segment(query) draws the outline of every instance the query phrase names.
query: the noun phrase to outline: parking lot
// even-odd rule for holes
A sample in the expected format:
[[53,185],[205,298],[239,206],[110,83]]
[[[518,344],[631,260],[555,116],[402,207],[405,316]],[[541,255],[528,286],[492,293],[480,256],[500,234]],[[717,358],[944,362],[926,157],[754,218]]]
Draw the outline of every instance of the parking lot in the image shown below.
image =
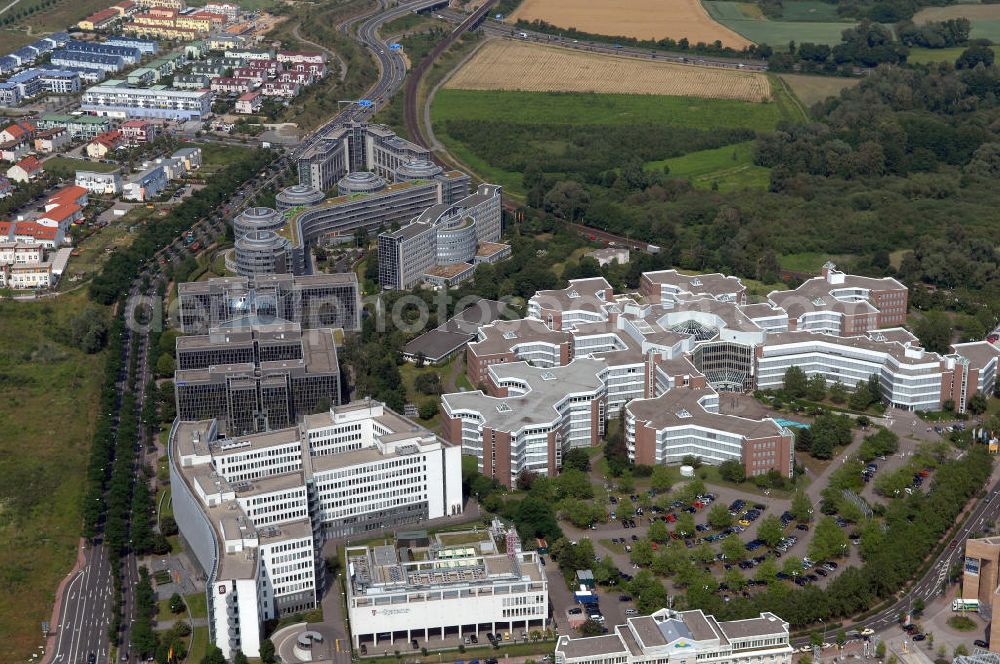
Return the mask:
[[[720,585],[719,594],[726,602],[739,592],[748,597],[767,583],[758,579],[770,576],[773,582],[824,587],[848,566],[861,564],[859,553],[860,525],[835,513],[832,518],[848,541],[841,554],[814,561],[807,558],[818,520],[825,516],[821,511],[823,492],[834,478],[860,473],[857,494],[864,499],[864,508],[891,501],[874,490],[879,477],[909,466],[901,475],[907,484],[904,492],[928,490],[934,469],[922,467],[916,454],[919,446],[929,441],[942,441],[942,436],[910,413],[892,413],[885,423],[900,436],[897,453],[876,457],[868,463],[845,465],[846,461],[857,454],[863,440],[877,429],[854,429],[852,443],[838,450],[833,459],[825,461],[810,459],[796,489],[805,492],[813,506],[812,518],[801,523],[791,515],[793,490],[762,490],[750,483],[705,482],[705,491],[689,503],[677,498],[685,482],[675,485],[669,499],[649,489],[649,480],[636,479],[630,492],[621,491],[615,480],[592,470],[591,476],[599,494],[607,490],[606,520],[596,522],[588,528],[578,528],[565,521],[559,522],[568,540],[591,539],[597,558],[610,558],[623,575],[618,586],[596,589],[599,609],[594,613],[607,627],[622,623],[635,602],[619,599],[629,594],[622,586],[641,568],[633,559],[635,545],[646,545],[651,524],[662,521],[670,538],[664,540],[661,526],[657,526],[660,541],[652,543],[654,560],[666,547],[673,551],[681,544],[689,551],[696,567],[710,573]],[[549,566],[554,616],[560,627],[580,623],[593,612],[573,598],[557,568]],[[769,516],[779,518],[784,539],[771,548],[757,534],[762,521]],[[732,524],[715,528],[707,522],[710,509],[721,502],[732,516]],[[759,403],[739,403],[749,397],[738,397],[727,405],[735,410],[764,409]],[[670,576],[660,577],[670,594],[682,594],[685,590]],[[694,533],[681,533],[677,527],[679,519],[689,520],[693,517]],[[743,544],[742,550],[724,542],[732,539]],[[726,582],[734,580],[741,587],[729,588]],[[774,567],[758,569],[768,559]]]

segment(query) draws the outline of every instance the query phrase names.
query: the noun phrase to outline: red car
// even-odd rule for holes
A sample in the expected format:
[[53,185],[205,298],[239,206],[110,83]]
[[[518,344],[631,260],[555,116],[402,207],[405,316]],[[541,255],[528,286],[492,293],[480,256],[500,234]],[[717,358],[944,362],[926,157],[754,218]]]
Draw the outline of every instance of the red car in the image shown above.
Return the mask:
[[667,514],[665,518],[667,522],[673,523],[677,520],[675,515],[673,514]]

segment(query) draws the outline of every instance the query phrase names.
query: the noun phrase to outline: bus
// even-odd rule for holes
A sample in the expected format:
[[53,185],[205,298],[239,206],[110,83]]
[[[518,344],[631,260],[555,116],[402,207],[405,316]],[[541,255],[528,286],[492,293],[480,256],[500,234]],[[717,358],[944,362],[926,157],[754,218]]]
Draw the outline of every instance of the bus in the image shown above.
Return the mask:
[[952,611],[957,612],[979,612],[979,600],[954,599],[952,603]]

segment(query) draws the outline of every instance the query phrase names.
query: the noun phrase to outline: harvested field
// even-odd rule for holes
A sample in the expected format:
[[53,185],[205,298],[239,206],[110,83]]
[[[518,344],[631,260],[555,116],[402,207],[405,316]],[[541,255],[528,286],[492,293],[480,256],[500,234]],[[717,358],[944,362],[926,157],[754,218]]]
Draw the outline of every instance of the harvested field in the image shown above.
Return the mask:
[[588,92],[614,94],[666,95],[763,102],[771,99],[770,82],[765,74],[737,70],[676,64],[642,59],[572,51],[562,48],[505,40],[496,40],[483,45],[473,58],[458,70],[446,84],[447,88],[475,90],[500,90],[538,92]]
[[798,98],[808,107],[823,101],[829,97],[837,97],[842,90],[856,86],[862,79],[807,75],[801,74],[781,74],[780,77],[787,83]]
[[509,19],[530,21],[538,19],[563,28],[572,28],[593,34],[657,40],[667,38],[678,40],[686,38],[692,43],[721,41],[723,45],[739,49],[749,45],[749,40],[714,21],[698,0],[567,0],[524,0]]

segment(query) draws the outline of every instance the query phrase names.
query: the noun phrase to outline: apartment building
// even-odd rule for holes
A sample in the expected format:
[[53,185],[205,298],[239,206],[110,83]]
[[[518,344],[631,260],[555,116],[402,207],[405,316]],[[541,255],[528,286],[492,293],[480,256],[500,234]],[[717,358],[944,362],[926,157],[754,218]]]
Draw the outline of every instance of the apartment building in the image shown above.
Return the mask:
[[260,92],[254,91],[244,93],[237,99],[234,112],[242,114],[252,114],[256,113],[261,109],[263,102],[263,97]]
[[256,275],[252,278],[244,277],[213,278],[206,281],[181,283],[178,287],[180,329],[187,334],[206,334],[209,329],[222,326],[237,328],[256,321],[275,320],[299,324],[303,329],[326,328],[341,328],[354,331],[360,329],[361,302],[357,274],[349,273],[304,275]]
[[120,118],[154,118],[174,120],[196,120],[211,116],[212,93],[208,91],[180,90],[163,86],[154,86],[150,88],[134,88],[123,85],[98,85],[90,88],[83,93],[81,109],[102,116]]
[[719,394],[707,386],[697,387],[689,386],[668,390],[656,398],[631,400],[625,407],[624,432],[630,458],[635,463],[648,465],[677,464],[686,456],[691,455],[715,465],[728,461],[737,461],[744,465],[747,476],[762,475],[774,471],[787,478],[792,477],[794,466],[794,438],[790,430],[777,424],[773,419],[756,420],[719,413]]
[[371,400],[337,407],[305,418],[298,426],[234,438],[221,437],[215,420],[179,421],[172,431],[168,448],[176,514],[182,533],[207,578],[206,588],[210,639],[230,658],[237,649],[251,657],[258,655],[263,622],[315,608],[322,583],[320,550],[325,539],[370,532],[460,513],[462,508],[460,448],[448,445],[424,428]]
[[758,618],[730,621],[719,621],[699,610],[679,611],[664,608],[650,615],[627,618],[626,624],[615,626],[610,634],[593,637],[560,636],[555,649],[555,664],[653,664],[666,661],[678,664],[695,664],[699,662],[712,662],[718,664],[750,664],[757,663],[790,664],[794,651],[789,640],[789,624],[772,613],[764,612]]
[[122,196],[124,200],[143,202],[156,198],[166,187],[169,181],[165,170],[162,165],[155,165],[130,178],[122,187]]
[[156,55],[159,51],[159,43],[155,40],[132,37],[121,35],[115,35],[105,40],[104,44],[112,46],[118,46],[132,48],[139,50],[143,55]]
[[160,135],[162,128],[160,125],[144,120],[131,120],[122,124],[119,128],[121,135],[129,145],[137,145],[152,141]]
[[478,259],[478,249],[484,242],[495,243],[501,236],[501,208],[502,188],[496,185],[482,184],[475,193],[450,204],[441,204],[430,207],[401,229],[380,234],[378,240],[379,279],[383,288],[403,290],[423,281],[432,281],[437,267],[457,266],[461,271],[449,273],[449,285],[460,283],[460,276],[470,276]]
[[75,184],[93,194],[114,196],[122,192],[122,182],[120,170],[116,170],[109,172],[83,171],[79,170],[75,172]]
[[80,90],[80,75],[76,72],[63,69],[45,68],[32,68],[13,75],[6,81],[0,84],[0,105],[11,106],[18,106],[21,102],[38,96],[42,94],[71,94]]
[[106,8],[94,13],[79,21],[77,25],[80,30],[85,31],[102,31],[109,30],[117,26],[121,21],[123,17],[116,9]]
[[607,414],[607,389],[601,377],[606,368],[605,361],[587,358],[575,360],[564,366],[548,368],[534,367],[524,362],[494,364],[487,369],[486,392],[478,390],[444,395],[442,399],[443,424],[446,439],[462,446],[463,454],[476,456],[482,473],[509,487],[514,486],[520,472],[527,471],[553,476],[561,465],[562,454],[573,448],[596,445],[604,431]]
[[50,114],[42,114],[37,121],[37,126],[39,130],[51,129],[57,127],[65,127],[74,139],[90,139],[111,129],[112,125],[110,119],[86,115]]
[[333,331],[327,327],[304,331],[294,323],[254,324],[237,330],[213,329],[206,335],[186,336],[177,338],[175,387],[178,417],[183,420],[218,419],[221,428],[231,436],[291,426],[302,416],[325,404],[338,404],[340,400],[340,374]]
[[54,279],[51,261],[46,260],[46,254],[41,244],[12,241],[0,241],[0,287],[21,290],[26,290],[40,288],[47,288],[54,283]]

